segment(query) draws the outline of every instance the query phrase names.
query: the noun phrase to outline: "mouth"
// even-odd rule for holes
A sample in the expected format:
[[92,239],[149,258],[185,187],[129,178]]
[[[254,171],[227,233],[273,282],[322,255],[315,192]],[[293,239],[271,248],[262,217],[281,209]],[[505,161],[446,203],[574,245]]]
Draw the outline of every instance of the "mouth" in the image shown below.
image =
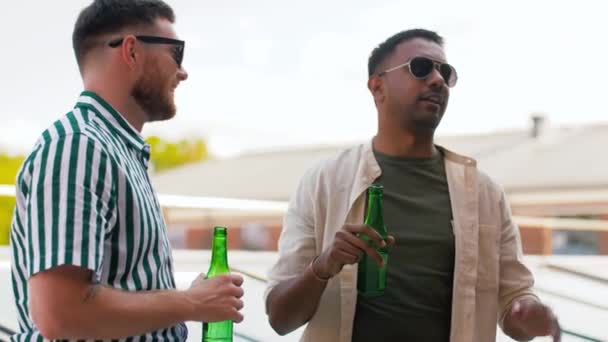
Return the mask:
[[419,102],[420,101],[432,104],[439,106],[443,106],[444,102],[444,101],[443,97],[437,94],[430,94],[432,95],[428,95],[422,96],[419,98]]

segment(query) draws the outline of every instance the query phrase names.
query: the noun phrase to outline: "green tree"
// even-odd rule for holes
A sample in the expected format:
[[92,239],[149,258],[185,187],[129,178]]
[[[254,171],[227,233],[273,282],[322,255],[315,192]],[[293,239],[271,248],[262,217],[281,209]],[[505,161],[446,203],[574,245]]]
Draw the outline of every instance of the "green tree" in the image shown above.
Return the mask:
[[[15,198],[12,196],[4,196],[0,195],[0,245],[8,245],[9,241],[9,231],[15,204]],[[16,175],[24,159],[24,156],[11,156],[6,154],[0,153],[0,185],[7,185],[14,186]]]
[[187,164],[202,161],[208,158],[208,153],[205,141],[199,138],[193,140],[183,139],[176,142],[171,142],[156,136],[151,136],[146,138],[146,142],[151,145],[151,157],[150,159],[155,171],[159,172]]

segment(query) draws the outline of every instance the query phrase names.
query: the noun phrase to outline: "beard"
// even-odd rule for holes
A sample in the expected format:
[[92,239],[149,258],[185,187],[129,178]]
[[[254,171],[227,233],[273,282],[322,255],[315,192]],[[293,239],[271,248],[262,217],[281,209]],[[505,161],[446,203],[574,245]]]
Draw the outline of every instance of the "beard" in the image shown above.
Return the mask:
[[409,106],[405,109],[398,111],[397,119],[402,129],[423,134],[432,134],[440,124],[444,114],[445,108],[437,110],[423,106],[419,103],[415,104],[416,105]]
[[410,119],[416,129],[423,131],[435,131],[442,119],[447,108],[448,94],[444,93],[442,97],[444,100],[441,104],[425,101],[423,99],[417,98],[416,102],[409,108],[410,115]]
[[151,61],[146,64],[145,70],[147,70],[135,83],[131,91],[131,95],[142,109],[148,114],[148,121],[159,121],[171,119],[175,116],[176,110],[173,94],[171,90],[171,84],[167,82],[163,78],[163,73],[158,64]]
[[424,111],[422,112],[416,112],[412,114],[411,121],[417,129],[425,131],[430,131],[428,130],[434,131],[438,126],[443,116],[443,111],[434,112]]

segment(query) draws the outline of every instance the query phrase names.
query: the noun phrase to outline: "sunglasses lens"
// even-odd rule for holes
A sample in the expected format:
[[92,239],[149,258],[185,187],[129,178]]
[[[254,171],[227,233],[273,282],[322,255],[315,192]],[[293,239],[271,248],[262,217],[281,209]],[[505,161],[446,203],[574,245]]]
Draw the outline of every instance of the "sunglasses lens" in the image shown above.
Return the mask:
[[427,58],[421,57],[416,57],[411,60],[409,65],[412,75],[417,78],[422,79],[427,77],[431,73],[433,69],[434,63],[433,61]]
[[181,46],[176,46],[174,50],[173,57],[176,62],[179,65],[177,66],[181,66],[183,60],[184,48]]
[[457,78],[456,72],[452,66],[448,64],[441,64],[440,67],[440,73],[449,87],[451,87],[455,85]]

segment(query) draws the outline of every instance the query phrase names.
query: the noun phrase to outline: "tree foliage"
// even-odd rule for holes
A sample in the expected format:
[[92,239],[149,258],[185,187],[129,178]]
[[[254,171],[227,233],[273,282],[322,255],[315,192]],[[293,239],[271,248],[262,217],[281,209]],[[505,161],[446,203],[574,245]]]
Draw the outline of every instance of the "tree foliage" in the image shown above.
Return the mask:
[[[9,231],[15,204],[15,198],[11,196],[0,196],[0,245],[8,245],[9,241]],[[24,159],[24,156],[11,156],[6,154],[0,153],[0,185],[11,185],[15,184],[15,177]]]
[[156,136],[151,136],[146,138],[146,142],[151,145],[151,162],[155,172],[160,172],[190,163],[202,161],[208,157],[208,153],[205,141],[202,139],[197,139],[191,140],[185,139],[175,142],[171,142],[160,138]]

